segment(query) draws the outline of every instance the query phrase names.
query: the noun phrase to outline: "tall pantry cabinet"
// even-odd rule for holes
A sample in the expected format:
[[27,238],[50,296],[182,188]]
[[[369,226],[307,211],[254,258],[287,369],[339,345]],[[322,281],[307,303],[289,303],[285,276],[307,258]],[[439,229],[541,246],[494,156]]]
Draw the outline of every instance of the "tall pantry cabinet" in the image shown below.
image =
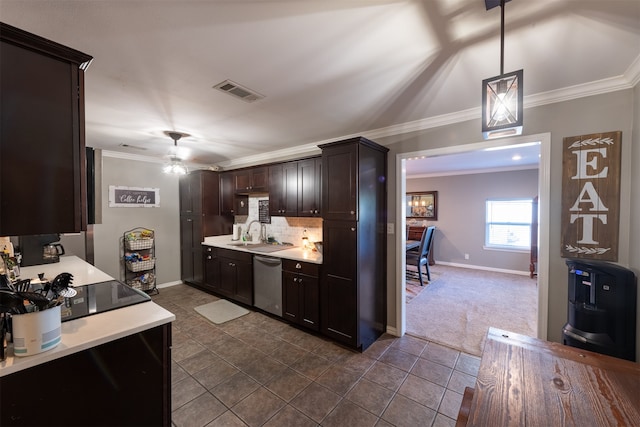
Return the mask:
[[181,279],[186,283],[202,287],[204,280],[204,262],[202,244],[204,237],[225,234],[231,234],[233,217],[221,214],[220,185],[220,175],[217,171],[197,170],[180,177],[179,185],[180,199],[180,225]]
[[388,149],[362,137],[358,137],[338,142],[320,145],[322,152],[322,184],[323,254],[322,276],[320,293],[321,307],[321,333],[349,346],[364,350],[386,331],[386,253],[387,187],[386,181]]

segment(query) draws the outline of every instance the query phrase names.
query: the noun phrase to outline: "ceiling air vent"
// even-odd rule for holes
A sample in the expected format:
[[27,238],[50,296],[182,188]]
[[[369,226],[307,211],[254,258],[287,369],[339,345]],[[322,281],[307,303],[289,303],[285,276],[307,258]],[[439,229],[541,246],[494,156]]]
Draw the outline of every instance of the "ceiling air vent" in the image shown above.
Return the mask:
[[120,147],[131,149],[143,151],[147,150],[147,148],[138,146],[131,145],[124,143],[119,144]]
[[226,80],[214,86],[214,88],[232,95],[243,100],[247,102],[253,102],[264,98],[264,96],[254,91],[240,85],[230,80]]

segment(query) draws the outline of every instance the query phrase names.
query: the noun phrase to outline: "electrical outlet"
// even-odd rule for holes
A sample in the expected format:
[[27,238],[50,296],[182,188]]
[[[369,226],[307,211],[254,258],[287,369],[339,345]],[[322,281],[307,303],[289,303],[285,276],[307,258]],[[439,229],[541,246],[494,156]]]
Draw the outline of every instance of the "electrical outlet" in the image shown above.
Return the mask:
[[469,260],[469,255],[470,254],[466,253],[464,255],[465,260]]
[[393,235],[395,231],[394,227],[394,223],[387,223],[387,234]]

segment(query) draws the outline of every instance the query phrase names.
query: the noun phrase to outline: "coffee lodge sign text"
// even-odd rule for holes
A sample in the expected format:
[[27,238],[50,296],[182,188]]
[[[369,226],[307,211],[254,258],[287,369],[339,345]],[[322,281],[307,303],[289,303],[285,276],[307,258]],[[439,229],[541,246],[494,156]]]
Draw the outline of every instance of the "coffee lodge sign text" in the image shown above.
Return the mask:
[[606,133],[564,138],[563,147],[562,238],[562,256],[572,258],[584,258],[617,261],[619,217],[620,155],[621,131]]

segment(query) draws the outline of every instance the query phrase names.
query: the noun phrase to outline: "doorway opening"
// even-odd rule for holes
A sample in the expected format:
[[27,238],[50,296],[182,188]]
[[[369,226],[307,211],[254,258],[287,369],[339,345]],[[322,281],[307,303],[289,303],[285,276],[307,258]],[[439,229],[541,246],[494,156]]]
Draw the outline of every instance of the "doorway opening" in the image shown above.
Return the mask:
[[472,153],[476,151],[529,143],[533,141],[539,142],[540,154],[538,168],[538,250],[537,273],[537,338],[546,339],[547,332],[549,243],[549,209],[550,187],[550,147],[551,137],[549,133],[545,133],[501,140],[487,141],[459,146],[423,150],[418,152],[404,153],[396,155],[396,231],[396,281],[396,331],[397,336],[402,336],[407,332],[406,281],[405,273],[406,269],[405,253],[406,245],[406,235],[400,230],[405,230],[407,225],[404,203],[406,196],[406,160],[420,156],[444,158],[453,154]]

